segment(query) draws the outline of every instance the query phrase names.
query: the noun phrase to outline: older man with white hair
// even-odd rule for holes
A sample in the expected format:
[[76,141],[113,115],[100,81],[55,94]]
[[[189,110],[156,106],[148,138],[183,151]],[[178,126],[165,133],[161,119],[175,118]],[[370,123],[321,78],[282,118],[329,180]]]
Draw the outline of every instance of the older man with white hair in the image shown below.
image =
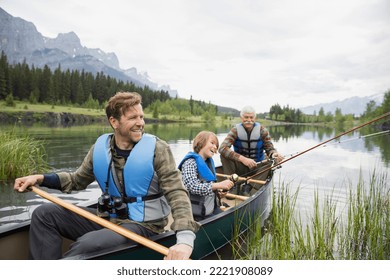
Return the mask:
[[[269,158],[273,158],[278,162],[282,161],[283,157],[275,149],[268,131],[265,127],[258,122],[256,122],[256,113],[253,107],[249,106],[245,106],[240,113],[241,123],[236,124],[230,131],[220,146],[219,151],[223,168],[225,174],[236,174],[240,176],[247,176],[251,171],[256,170],[258,163],[265,159],[265,153]],[[247,184],[243,186],[241,191],[237,190],[238,193],[244,195],[249,196],[253,185]]]

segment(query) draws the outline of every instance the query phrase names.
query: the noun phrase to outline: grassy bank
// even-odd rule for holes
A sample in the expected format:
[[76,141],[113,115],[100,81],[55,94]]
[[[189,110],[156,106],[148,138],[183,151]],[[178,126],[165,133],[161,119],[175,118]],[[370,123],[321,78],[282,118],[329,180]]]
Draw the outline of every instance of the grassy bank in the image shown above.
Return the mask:
[[[19,114],[25,112],[30,112],[42,114],[47,112],[54,113],[70,113],[76,115],[82,115],[96,117],[101,118],[105,118],[105,109],[93,109],[71,106],[56,105],[42,104],[31,104],[27,102],[15,101],[15,107],[5,105],[5,102],[0,102],[0,111],[11,114]],[[145,112],[145,119],[146,119],[152,122],[177,122],[200,123],[205,123],[201,116],[193,116],[187,117],[183,119],[178,115],[173,114],[171,115],[160,115],[158,119],[153,118],[152,113]],[[240,117],[231,117],[227,118],[222,116],[216,116],[213,124],[218,126],[221,125],[232,125],[240,122]],[[267,126],[271,125],[275,125],[282,124],[281,122],[259,119],[258,121]]]
[[336,214],[338,212],[336,200],[330,195],[323,201],[319,200],[318,192],[314,193],[314,200],[313,213],[307,213],[306,217],[296,209],[296,205],[299,189],[291,195],[289,186],[283,184],[277,188],[272,201],[272,211],[265,227],[261,227],[258,223],[254,223],[249,233],[241,240],[236,241],[241,244],[234,249],[235,257],[241,259],[303,260],[377,260],[390,259],[390,220],[388,216],[390,212],[390,190],[387,181],[387,174],[382,175],[374,173],[367,184],[361,177],[357,186],[349,186],[349,194],[346,209],[341,216]]
[[[15,101],[15,106],[6,106],[4,102],[0,102],[0,111],[6,113],[13,115],[19,116],[23,113],[32,112],[37,114],[50,113],[70,113],[76,115],[82,115],[100,118],[104,118],[106,117],[104,109],[93,109],[71,106],[56,105],[42,104],[31,104],[27,102]],[[184,119],[179,116],[174,114],[170,115],[160,115],[158,119],[153,118],[152,113],[145,112],[145,119],[152,122],[178,122],[201,123],[205,123],[201,116],[191,116]],[[216,116],[214,123],[219,124],[234,123],[239,120],[239,118],[231,119],[225,119],[220,116]],[[39,120],[38,115],[35,119]]]
[[76,114],[81,114],[93,116],[105,116],[105,113],[103,109],[92,109],[70,106],[55,105],[43,104],[32,104],[27,102],[15,101],[15,107],[5,105],[5,101],[0,103],[0,110],[4,112],[24,112],[28,111],[40,113],[48,112],[59,113],[66,112]]
[[42,141],[35,140],[28,136],[20,137],[11,132],[0,132],[0,180],[8,180],[28,174],[37,173],[41,173],[47,170],[47,163],[46,163],[44,147]]

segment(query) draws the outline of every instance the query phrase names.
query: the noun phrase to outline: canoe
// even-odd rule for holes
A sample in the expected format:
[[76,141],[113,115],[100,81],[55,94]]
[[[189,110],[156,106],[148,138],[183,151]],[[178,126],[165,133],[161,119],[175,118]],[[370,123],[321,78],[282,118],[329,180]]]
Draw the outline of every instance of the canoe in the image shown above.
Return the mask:
[[[252,189],[251,194],[247,199],[223,199],[226,205],[230,205],[230,207],[226,207],[223,212],[200,221],[201,226],[197,234],[191,259],[203,259],[216,252],[220,249],[232,242],[232,240],[247,231],[248,227],[253,223],[260,223],[263,225],[271,210],[271,184],[273,173],[271,166],[271,162],[263,162],[260,168],[268,170],[253,179],[263,181],[262,185]],[[0,233],[0,259],[27,259],[28,255],[28,237],[29,223],[27,222],[8,231]],[[71,259],[106,259],[113,260],[118,259],[141,260],[159,260],[163,258],[161,254],[141,245],[137,244],[135,245],[124,245],[108,251],[100,252],[99,254],[75,256]],[[169,247],[175,244],[176,240],[176,236],[173,231],[169,230],[150,239],[164,246]],[[65,252],[71,242],[70,240],[64,240],[63,246]],[[222,168],[217,166],[217,173],[222,174]],[[220,176],[219,180],[225,179]]]

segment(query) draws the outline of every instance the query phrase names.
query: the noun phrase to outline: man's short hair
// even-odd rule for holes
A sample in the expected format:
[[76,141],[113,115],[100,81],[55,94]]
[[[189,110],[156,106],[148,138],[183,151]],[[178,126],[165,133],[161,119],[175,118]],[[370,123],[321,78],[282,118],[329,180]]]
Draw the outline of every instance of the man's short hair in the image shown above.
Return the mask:
[[114,117],[114,118],[119,120],[124,113],[130,108],[134,106],[142,103],[142,98],[140,94],[136,92],[117,92],[115,95],[110,98],[106,107],[106,114],[108,119],[110,119],[110,117]]

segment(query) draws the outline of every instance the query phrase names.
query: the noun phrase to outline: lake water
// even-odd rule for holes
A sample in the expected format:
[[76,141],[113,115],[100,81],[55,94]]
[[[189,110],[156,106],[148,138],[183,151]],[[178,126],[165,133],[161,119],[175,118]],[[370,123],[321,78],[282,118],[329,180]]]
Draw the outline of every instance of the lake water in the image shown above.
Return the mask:
[[[367,182],[373,172],[380,174],[389,174],[390,168],[390,132],[377,133],[366,129],[357,131],[305,153],[285,163],[276,171],[273,182],[276,188],[283,183],[288,186],[293,194],[299,187],[299,193],[297,204],[299,211],[303,214],[312,212],[314,195],[317,191],[320,198],[331,195],[333,200],[341,203],[339,208],[342,212],[350,187],[355,186],[360,175]],[[87,152],[98,136],[104,133],[111,132],[111,128],[107,126],[91,126],[60,128],[35,127],[0,127],[2,131],[12,129],[21,135],[27,133],[33,137],[44,141],[49,164],[53,170],[75,170],[82,161]],[[312,126],[296,126],[268,126],[275,146],[281,154],[288,158],[296,155],[343,132],[332,129]],[[21,223],[28,221],[33,210],[44,201],[33,193],[19,194],[13,192],[12,187],[13,182],[0,182],[0,232]],[[198,132],[205,129],[215,131],[221,143],[228,132],[231,126],[217,127],[200,125],[158,124],[151,124],[146,126],[146,131],[156,135],[168,142],[178,163],[192,147],[192,140]],[[64,200],[82,205],[88,204],[96,201],[101,192],[98,188],[88,188],[87,191],[80,192],[69,195],[56,192]],[[217,164],[221,163],[217,154],[214,159]],[[344,132],[351,128],[347,127]]]

